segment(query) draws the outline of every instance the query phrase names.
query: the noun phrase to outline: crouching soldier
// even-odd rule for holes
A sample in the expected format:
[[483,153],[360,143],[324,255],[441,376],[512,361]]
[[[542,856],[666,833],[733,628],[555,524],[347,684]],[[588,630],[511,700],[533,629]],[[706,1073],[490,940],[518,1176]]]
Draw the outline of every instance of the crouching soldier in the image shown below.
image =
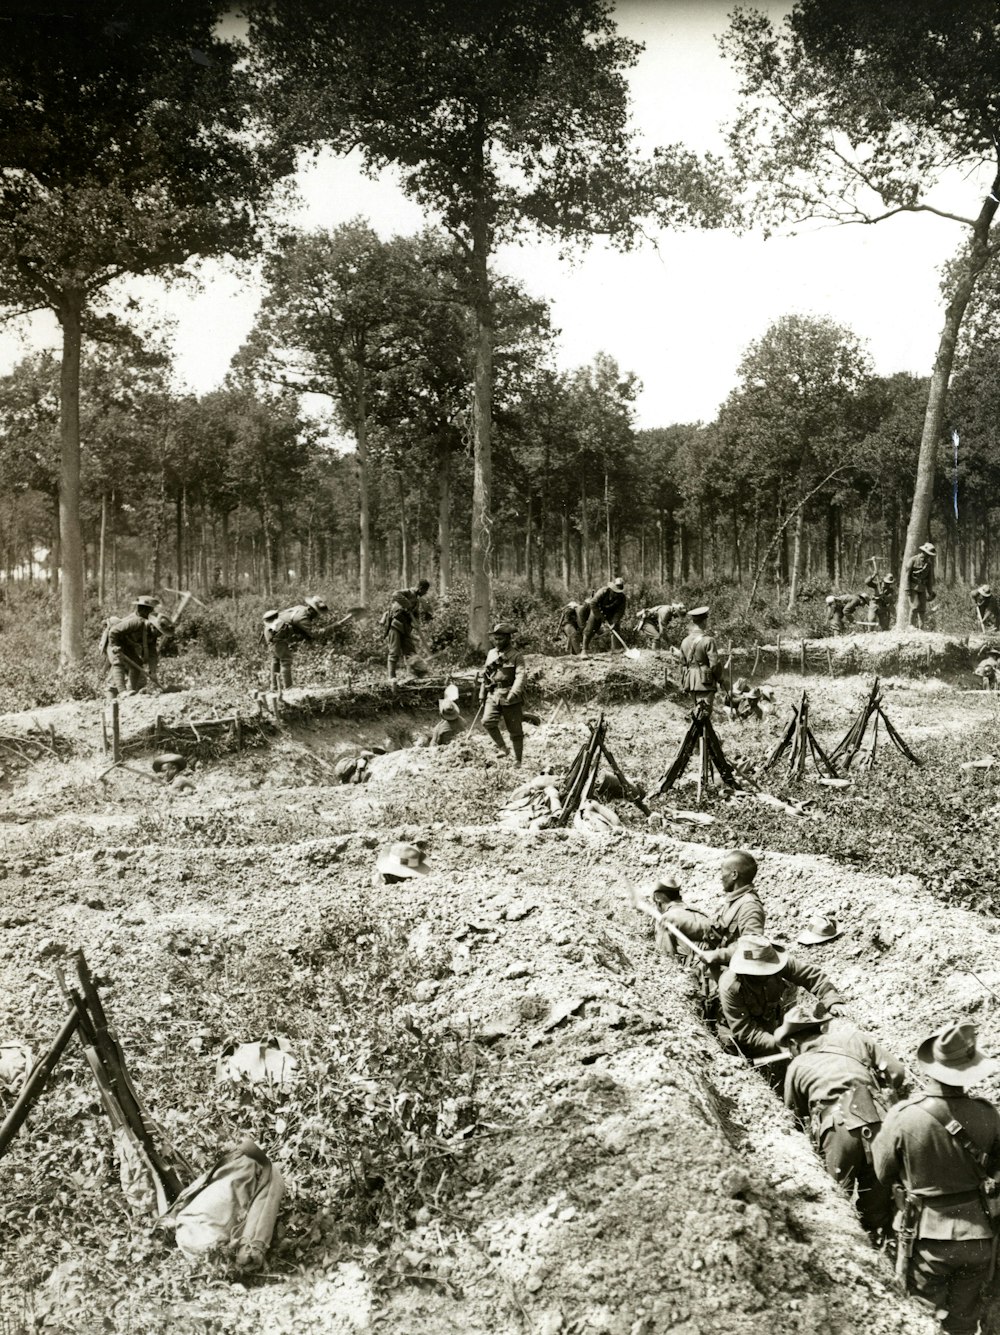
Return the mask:
[[265,612],[263,637],[265,645],[270,651],[269,668],[271,689],[292,687],[292,658],[296,646],[300,641],[310,642],[319,637],[312,629],[321,614],[328,610],[326,601],[314,596],[305,598],[304,603],[279,611]]
[[892,1196],[888,1188],[878,1180],[872,1162],[872,1142],[906,1078],[902,1064],[882,1047],[876,1039],[844,1021],[835,1021],[822,1002],[791,1007],[773,1036],[793,1057],[785,1075],[784,1100],[807,1132],[831,1176],[850,1193],[857,1187],[857,1207],[863,1227],[873,1235],[887,1236],[892,1223]]
[[973,589],[970,596],[976,610],[980,629],[984,631],[994,631],[1000,628],[1000,605],[989,584],[984,584]]
[[587,602],[588,610],[585,623],[583,627],[581,655],[586,656],[591,639],[607,624],[612,630],[617,630],[625,610],[627,599],[624,589],[624,580],[619,576],[600,589]]
[[891,572],[881,576],[874,571],[866,582],[866,586],[873,590],[869,601],[870,612],[874,617],[880,631],[889,631],[895,598],[895,577]]
[[686,610],[682,604],[663,604],[640,609],[637,614],[635,631],[653,639],[659,649],[667,645],[667,631],[672,622],[685,615]]
[[570,601],[561,611],[558,629],[565,637],[567,652],[573,654],[579,654],[582,647],[582,639],[583,627],[586,616],[586,604],[581,604],[575,601]]
[[994,644],[986,644],[980,650],[978,656],[979,660],[973,672],[982,680],[985,689],[993,690],[1000,686],[1000,645]]
[[830,979],[817,967],[805,960],[793,956],[764,936],[744,935],[730,950],[729,964],[719,979],[719,1002],[722,1020],[719,1029],[719,1040],[749,1059],[776,1056],[783,1051],[775,1034],[782,1020],[782,1002],[789,986],[801,987],[823,1001],[832,1014],[841,1015],[846,1000]]
[[416,651],[413,635],[414,623],[420,611],[420,601],[430,589],[429,580],[421,579],[415,587],[394,592],[390,607],[383,620],[386,628],[387,644],[387,673],[389,681],[395,679],[397,667],[400,660],[412,657]]
[[868,596],[863,594],[841,594],[839,595],[828,595],[825,600],[827,609],[827,619],[834,633],[839,634],[843,633],[845,626],[845,619],[853,621],[854,613],[868,604]]
[[523,655],[512,649],[513,627],[504,621],[494,625],[491,637],[494,645],[487,654],[480,691],[480,700],[484,703],[483,724],[498,750],[507,755],[508,750],[500,730],[501,717],[506,725],[516,764],[521,764],[523,745],[523,698],[525,683],[525,665]]
[[941,1316],[944,1330],[954,1335],[975,1335],[986,1304],[986,1286],[992,1274],[996,1247],[997,1178],[1000,1173],[1000,1113],[990,1101],[969,1096],[968,1088],[996,1071],[1000,1065],[977,1050],[977,1028],[962,1020],[942,1027],[919,1045],[915,1060],[927,1089],[891,1107],[872,1146],[875,1170],[881,1183],[892,1190],[897,1210],[897,1274]]
[[453,700],[443,699],[438,702],[440,719],[433,729],[427,743],[432,746],[444,746],[448,744],[465,729],[465,725],[458,706]]

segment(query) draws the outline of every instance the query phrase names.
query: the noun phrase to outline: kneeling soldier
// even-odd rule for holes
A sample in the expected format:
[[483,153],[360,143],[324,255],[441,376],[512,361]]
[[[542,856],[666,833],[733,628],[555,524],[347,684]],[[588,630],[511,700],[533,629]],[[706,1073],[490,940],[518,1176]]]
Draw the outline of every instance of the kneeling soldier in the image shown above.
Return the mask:
[[495,643],[487,655],[480,692],[480,700],[484,702],[483,726],[501,753],[507,754],[507,747],[500,731],[501,718],[506,725],[516,763],[520,765],[523,748],[523,698],[525,679],[524,656],[512,649],[513,626],[500,622],[494,625],[491,637]]
[[872,1162],[871,1143],[905,1080],[904,1066],[881,1046],[875,1038],[842,1021],[836,1022],[822,1002],[791,1007],[773,1037],[793,1054],[784,1083],[784,1101],[807,1130],[830,1175],[850,1192],[857,1185],[857,1207],[863,1226],[873,1235],[889,1233],[892,1220],[892,1194],[877,1178]]
[[966,1089],[997,1070],[1000,1065],[977,1050],[977,1028],[967,1021],[948,1024],[927,1038],[917,1050],[916,1065],[925,1078],[926,1089],[891,1108],[872,1146],[875,1170],[881,1182],[892,1189],[897,1208],[897,1274],[906,1280],[909,1289],[943,1314],[942,1325],[952,1335],[975,1335],[986,1302],[985,1287],[992,1274],[996,1243],[997,1177],[1000,1172],[1000,1112],[988,1100],[970,1097]]

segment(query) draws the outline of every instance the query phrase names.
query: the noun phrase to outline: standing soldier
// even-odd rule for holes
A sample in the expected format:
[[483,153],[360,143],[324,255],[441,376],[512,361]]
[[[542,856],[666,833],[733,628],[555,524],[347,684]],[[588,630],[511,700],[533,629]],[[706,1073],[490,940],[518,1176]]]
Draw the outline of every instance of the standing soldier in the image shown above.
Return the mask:
[[869,601],[880,631],[888,631],[891,625],[892,607],[895,595],[895,576],[890,572],[881,576],[874,570],[865,585],[874,591]]
[[521,764],[523,745],[523,698],[525,682],[525,665],[523,655],[512,649],[513,627],[504,621],[494,625],[491,637],[494,645],[487,654],[480,691],[480,700],[484,702],[483,725],[499,751],[506,755],[507,747],[500,731],[501,716],[506,725],[516,764]]
[[715,693],[721,681],[719,657],[715,641],[705,630],[710,608],[703,606],[691,610],[688,614],[692,629],[682,642],[680,648],[680,659],[682,666],[682,688],[693,697],[696,706],[703,703],[711,713]]
[[312,632],[313,623],[328,610],[326,602],[318,597],[306,597],[303,604],[293,606],[281,611],[270,611],[264,614],[264,641],[270,652],[270,675],[272,689],[292,687],[292,660],[294,649],[299,641],[310,642],[319,637]]
[[954,1335],[975,1335],[985,1304],[984,1290],[992,1272],[996,1246],[997,1176],[1000,1171],[1000,1113],[990,1101],[968,1095],[968,1088],[997,1070],[999,1064],[977,1050],[975,1026],[965,1020],[943,1026],[919,1046],[915,1062],[925,1078],[926,1090],[892,1107],[872,1145],[875,1170],[881,1182],[892,1190],[897,1210],[897,1272],[915,1293],[944,1315],[943,1328]]
[[831,1176],[849,1192],[857,1185],[857,1208],[863,1225],[872,1235],[887,1235],[892,1225],[892,1194],[878,1179],[872,1165],[871,1142],[905,1081],[904,1067],[873,1038],[844,1021],[835,1021],[822,1002],[789,1008],[773,1037],[793,1054],[784,1082],[784,1101],[805,1128]]
[[980,629],[985,632],[1000,629],[1000,606],[989,584],[984,584],[972,590],[971,597],[977,612]]
[[156,600],[144,595],[135,600],[133,613],[126,617],[111,621],[102,640],[111,668],[111,689],[119,695],[140,690],[150,680],[156,683],[158,626],[152,618]]
[[622,577],[617,577],[610,583],[597,590],[587,602],[588,612],[582,634],[581,656],[586,656],[591,639],[606,624],[615,631],[623,616],[627,601]]
[[934,600],[934,561],[936,550],[932,543],[927,542],[910,558],[905,567],[906,584],[910,610],[910,627],[925,628],[929,601]]
[[388,643],[387,670],[389,680],[395,679],[397,666],[401,658],[405,660],[415,654],[416,648],[413,638],[413,626],[420,607],[419,600],[425,596],[430,588],[429,580],[421,579],[416,587],[398,591],[393,595],[390,608],[386,615],[385,620]]
[[868,596],[863,594],[826,595],[827,619],[836,634],[843,633],[845,626],[845,618],[853,619],[854,613],[861,608],[867,606]]

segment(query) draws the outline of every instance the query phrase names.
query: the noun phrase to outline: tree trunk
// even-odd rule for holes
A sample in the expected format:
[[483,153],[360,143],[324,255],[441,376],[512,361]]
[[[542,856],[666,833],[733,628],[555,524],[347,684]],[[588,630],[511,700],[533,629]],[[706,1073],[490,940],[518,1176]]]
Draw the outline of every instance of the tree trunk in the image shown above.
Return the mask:
[[616,575],[612,565],[612,545],[611,522],[609,491],[609,482],[607,469],[605,469],[604,476],[605,533],[606,555],[606,575],[609,582]]
[[102,611],[105,603],[106,540],[107,534],[107,518],[108,508],[106,492],[102,490],[100,517],[98,568],[98,601]]
[[491,604],[492,511],[491,506],[492,472],[492,412],[494,333],[489,268],[490,232],[486,206],[485,131],[478,144],[478,159],[471,166],[480,190],[475,206],[472,228],[473,238],[472,270],[474,301],[475,338],[473,411],[473,482],[470,555],[471,563],[471,589],[469,623],[469,642],[472,647],[484,652],[488,645]]
[[932,504],[937,448],[943,426],[948,390],[958,338],[965,312],[979,276],[990,261],[989,233],[1000,199],[1000,174],[998,174],[976,220],[971,247],[960,267],[947,307],[931,381],[920,446],[914,492],[900,570],[896,614],[896,630],[902,632],[909,628],[909,606],[904,572],[908,561],[929,538],[929,523]]
[[451,517],[450,450],[441,443],[438,450],[438,538],[439,592],[442,597],[446,597],[450,590],[452,577],[451,536],[450,521]]
[[581,469],[581,534],[580,567],[581,577],[584,587],[585,596],[589,596],[591,589],[590,566],[590,538],[585,470]]
[[564,504],[561,515],[561,555],[562,581],[568,596],[570,591],[571,571],[571,558],[570,529],[568,507]]
[[532,544],[533,538],[533,496],[529,494],[527,505],[525,545],[524,549],[525,571],[525,576],[527,587],[530,592],[534,592],[534,573]]
[[800,505],[795,515],[791,574],[787,607],[789,611],[794,610],[800,581],[803,544],[804,516],[805,505]]
[[60,661],[63,666],[79,664],[83,658],[84,583],[82,537],[80,515],[80,473],[81,465],[79,399],[82,332],[81,326],[84,297],[82,291],[68,290],[63,293],[58,315],[62,329],[62,358],[60,380],[60,418],[61,454],[59,496],[59,554],[61,565],[61,620]]
[[733,550],[736,582],[740,587],[743,583],[742,564],[742,558],[738,509],[735,499],[732,506],[732,516]]
[[359,603],[363,608],[369,605],[371,561],[370,536],[369,458],[367,435],[367,387],[364,366],[359,369],[356,390],[355,415],[359,496]]
[[404,478],[401,470],[396,470],[397,487],[399,507],[400,557],[400,573],[401,587],[406,588],[410,587],[411,581],[411,555]]

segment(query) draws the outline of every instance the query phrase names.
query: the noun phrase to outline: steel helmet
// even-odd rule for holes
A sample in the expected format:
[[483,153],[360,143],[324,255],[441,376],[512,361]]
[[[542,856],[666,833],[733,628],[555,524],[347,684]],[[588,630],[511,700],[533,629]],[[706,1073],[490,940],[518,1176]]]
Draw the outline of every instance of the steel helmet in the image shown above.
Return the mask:
[[508,636],[513,635],[514,629],[512,625],[507,622],[501,621],[494,624],[491,633],[495,636]]

